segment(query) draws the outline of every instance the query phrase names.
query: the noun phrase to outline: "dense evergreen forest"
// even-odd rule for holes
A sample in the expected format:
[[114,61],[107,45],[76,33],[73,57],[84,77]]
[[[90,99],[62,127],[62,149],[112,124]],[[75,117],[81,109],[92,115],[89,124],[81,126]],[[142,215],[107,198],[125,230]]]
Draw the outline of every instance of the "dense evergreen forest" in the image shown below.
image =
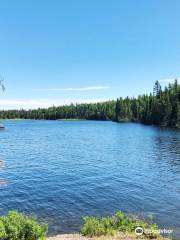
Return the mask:
[[0,111],[0,119],[7,119],[19,118],[28,119],[44,119],[48,120],[65,119],[77,119],[100,120],[110,120],[120,122],[129,121],[140,122],[146,124],[152,124],[156,125],[165,126],[180,127],[180,86],[176,79],[173,84],[170,84],[162,90],[161,86],[157,80],[154,86],[153,92],[149,95],[141,95],[136,98],[119,98],[115,101],[109,101],[100,103],[78,104],[74,104],[56,107],[55,106],[45,109],[41,108],[34,110],[4,110]]

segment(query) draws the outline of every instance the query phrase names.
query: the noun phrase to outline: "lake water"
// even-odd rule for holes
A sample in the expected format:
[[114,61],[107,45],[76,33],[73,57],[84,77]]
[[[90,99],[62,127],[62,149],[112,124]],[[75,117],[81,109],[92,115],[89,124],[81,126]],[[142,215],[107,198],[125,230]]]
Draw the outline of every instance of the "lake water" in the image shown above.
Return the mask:
[[36,214],[39,218],[48,221],[50,234],[79,231],[82,221],[81,216],[88,215],[109,215],[118,210],[143,216],[152,213],[160,228],[174,229],[174,239],[180,239],[180,131],[137,124],[129,123],[120,124],[111,122],[99,121],[7,121],[5,130],[0,132],[0,159],[5,160],[5,166],[0,171],[0,178],[8,181],[7,186],[0,186],[0,215],[10,210],[17,209],[28,214]]

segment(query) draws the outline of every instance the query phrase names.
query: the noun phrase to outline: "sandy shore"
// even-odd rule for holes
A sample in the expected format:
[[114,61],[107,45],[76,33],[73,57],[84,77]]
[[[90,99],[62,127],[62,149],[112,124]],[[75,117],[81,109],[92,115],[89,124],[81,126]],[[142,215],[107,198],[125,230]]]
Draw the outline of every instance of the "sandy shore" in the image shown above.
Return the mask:
[[[79,234],[66,234],[58,235],[53,237],[49,237],[48,240],[133,240],[137,239],[137,237],[129,236],[126,235],[122,233],[120,233],[115,236],[111,237],[112,236],[104,236],[95,238],[91,238],[85,237]],[[143,240],[148,240],[144,238],[143,238]]]
[[49,237],[48,240],[90,240],[90,238],[84,237],[82,235],[78,234],[63,234],[59,235],[53,237]]

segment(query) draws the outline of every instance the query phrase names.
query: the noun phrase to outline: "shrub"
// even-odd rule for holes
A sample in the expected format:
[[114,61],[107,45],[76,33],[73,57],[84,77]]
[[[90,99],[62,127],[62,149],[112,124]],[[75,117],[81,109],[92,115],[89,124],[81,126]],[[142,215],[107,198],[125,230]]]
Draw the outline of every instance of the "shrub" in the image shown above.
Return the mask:
[[99,219],[95,217],[86,217],[85,216],[84,221],[85,222],[82,228],[82,233],[83,235],[87,235],[91,237],[104,235],[111,234],[109,235],[114,235],[115,232],[113,228],[112,219],[110,218],[105,218]]
[[23,214],[16,211],[10,211],[7,216],[2,216],[0,219],[0,239],[3,240],[45,240],[46,238],[47,229],[47,225],[38,223],[36,218],[34,217],[28,217]]
[[128,233],[130,234],[135,233],[135,229],[138,227],[142,227],[144,230],[144,235],[145,237],[150,239],[152,238],[156,239],[160,238],[160,234],[159,234],[157,226],[151,222],[146,222],[142,220],[132,216],[127,216],[119,210],[114,216],[110,217],[105,217],[101,218],[95,217],[84,217],[83,219],[84,223],[82,228],[81,230],[82,234],[91,237],[105,235],[113,235],[116,233],[121,232]]

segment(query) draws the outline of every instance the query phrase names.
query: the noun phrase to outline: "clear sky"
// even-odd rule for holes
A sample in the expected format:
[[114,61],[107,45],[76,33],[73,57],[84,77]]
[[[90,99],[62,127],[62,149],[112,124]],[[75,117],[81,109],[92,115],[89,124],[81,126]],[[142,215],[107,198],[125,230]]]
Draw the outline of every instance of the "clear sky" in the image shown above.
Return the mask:
[[0,73],[5,78],[6,92],[0,94],[0,108],[28,108],[42,106],[56,105],[73,102],[84,102],[114,99],[120,96],[136,96],[142,93],[149,93],[152,89],[155,80],[170,79],[180,76],[180,0],[174,0],[50,0],[0,0]]

